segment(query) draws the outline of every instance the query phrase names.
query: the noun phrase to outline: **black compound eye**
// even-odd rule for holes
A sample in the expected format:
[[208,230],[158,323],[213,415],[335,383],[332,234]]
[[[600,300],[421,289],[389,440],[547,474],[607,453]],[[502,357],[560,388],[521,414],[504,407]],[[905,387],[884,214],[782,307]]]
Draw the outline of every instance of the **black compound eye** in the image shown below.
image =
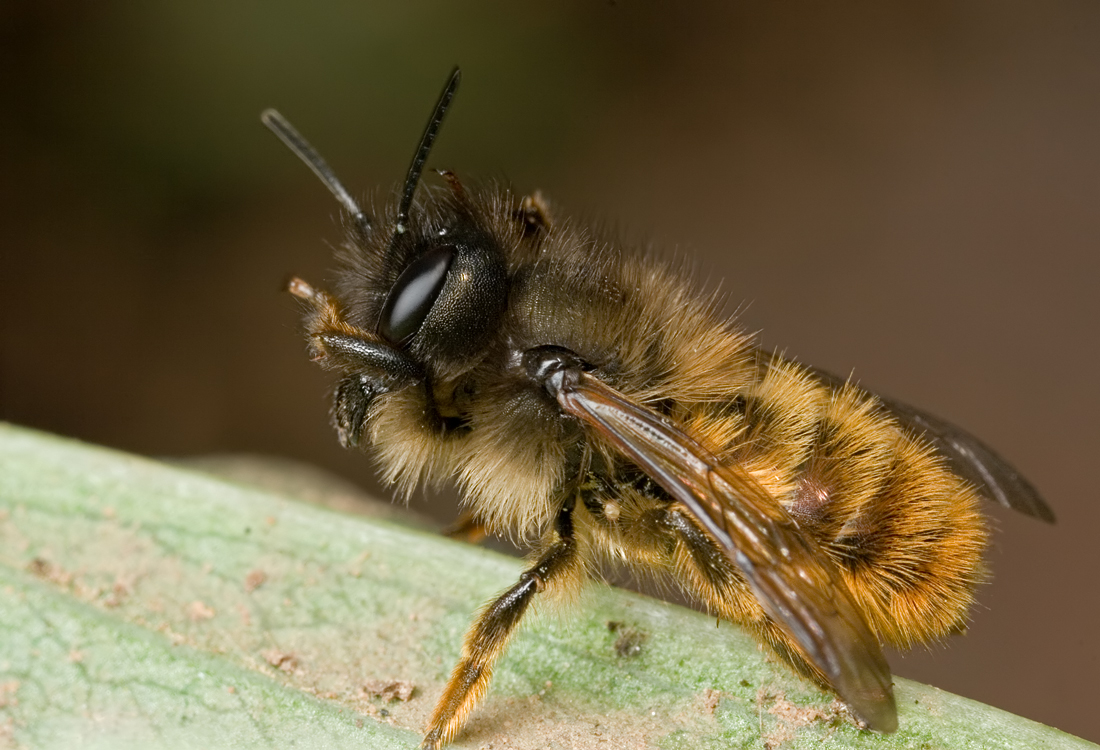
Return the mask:
[[384,304],[379,318],[378,333],[393,344],[399,343],[410,337],[420,328],[440,293],[446,280],[448,270],[455,256],[456,248],[449,244],[428,251],[415,260],[399,275]]

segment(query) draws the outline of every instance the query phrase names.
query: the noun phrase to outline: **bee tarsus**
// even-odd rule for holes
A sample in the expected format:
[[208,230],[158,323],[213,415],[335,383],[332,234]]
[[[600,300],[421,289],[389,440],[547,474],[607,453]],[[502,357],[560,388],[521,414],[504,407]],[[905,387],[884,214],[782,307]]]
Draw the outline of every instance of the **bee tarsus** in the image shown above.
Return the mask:
[[572,506],[564,506],[558,514],[555,526],[557,538],[520,577],[519,581],[481,611],[464,638],[461,656],[428,724],[428,731],[421,747],[427,750],[435,750],[452,739],[464,722],[471,709],[487,690],[495,662],[504,650],[534,596],[555,583],[558,578],[571,572],[576,562],[576,547],[573,535]]

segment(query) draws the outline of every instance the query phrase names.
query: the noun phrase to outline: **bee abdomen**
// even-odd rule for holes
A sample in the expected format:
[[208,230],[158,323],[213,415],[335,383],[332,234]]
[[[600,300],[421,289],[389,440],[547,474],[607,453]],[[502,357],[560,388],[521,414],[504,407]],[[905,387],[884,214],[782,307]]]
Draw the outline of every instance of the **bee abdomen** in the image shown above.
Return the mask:
[[751,473],[834,560],[872,626],[883,639],[902,648],[964,629],[975,586],[984,578],[982,560],[987,534],[975,489],[949,470],[930,444],[901,427],[874,396],[848,383],[826,384],[798,364],[776,357],[769,360],[756,379],[738,397],[719,407],[704,405],[688,410],[687,428],[725,461]]
[[831,391],[819,414],[806,458],[800,467],[793,492],[788,496],[787,509],[836,561],[856,599],[881,637],[894,645],[906,647],[963,629],[975,587],[983,578],[982,556],[988,537],[975,490],[949,470],[928,444],[904,431],[880,409],[876,398],[849,385]]

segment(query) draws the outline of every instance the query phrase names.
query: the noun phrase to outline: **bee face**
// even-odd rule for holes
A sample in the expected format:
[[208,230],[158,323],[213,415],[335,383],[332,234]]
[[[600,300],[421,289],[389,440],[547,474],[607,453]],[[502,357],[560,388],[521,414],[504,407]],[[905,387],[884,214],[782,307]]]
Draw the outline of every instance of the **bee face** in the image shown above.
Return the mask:
[[295,278],[289,290],[306,303],[306,331],[315,361],[339,374],[331,415],[341,442],[377,454],[386,477],[406,493],[421,482],[457,482],[473,521],[491,533],[528,537],[536,548],[527,571],[480,614],[466,636],[460,661],[430,721],[424,747],[435,748],[453,738],[487,687],[493,665],[535,595],[551,596],[575,587],[600,555],[666,573],[711,612],[747,627],[797,671],[843,697],[861,723],[887,733],[897,727],[892,687],[880,640],[904,647],[962,629],[981,571],[986,535],[978,494],[1050,521],[1053,517],[1033,488],[987,446],[944,421],[757,348],[673,271],[579,225],[557,221],[542,196],[519,197],[499,186],[468,186],[444,171],[444,185],[416,192],[422,167],[459,79],[453,73],[422,138],[396,205],[367,216],[316,153],[276,112],[264,113],[266,123],[306,161],[342,203],[351,220],[343,274],[333,295]]

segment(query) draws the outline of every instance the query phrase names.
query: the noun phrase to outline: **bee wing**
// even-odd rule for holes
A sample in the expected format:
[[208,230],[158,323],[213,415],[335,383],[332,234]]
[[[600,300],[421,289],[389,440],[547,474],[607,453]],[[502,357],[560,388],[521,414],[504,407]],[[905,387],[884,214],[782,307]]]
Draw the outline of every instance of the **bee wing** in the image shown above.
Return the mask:
[[[1055,522],[1055,515],[1039,494],[1038,490],[1009,463],[981,440],[954,424],[902,402],[874,393],[886,410],[903,426],[923,435],[940,453],[954,472],[975,486],[986,498],[1004,506],[1051,523]],[[830,373],[813,368],[809,368],[820,381],[834,388],[842,387],[846,381]]]
[[858,718],[877,731],[892,732],[898,726],[890,671],[877,639],[854,602],[840,574],[812,538],[808,537],[775,499],[748,474],[722,464],[716,456],[657,413],[631,401],[587,373],[574,371],[553,393],[561,406],[630,458],[687,509],[741,571],[769,617],[797,644],[803,656],[821,671]]
[[1054,524],[1055,515],[1039,494],[1038,490],[1001,456],[975,436],[947,421],[902,402],[880,396],[883,405],[900,423],[924,435],[941,453],[955,472],[977,487],[983,495],[1001,505]]

